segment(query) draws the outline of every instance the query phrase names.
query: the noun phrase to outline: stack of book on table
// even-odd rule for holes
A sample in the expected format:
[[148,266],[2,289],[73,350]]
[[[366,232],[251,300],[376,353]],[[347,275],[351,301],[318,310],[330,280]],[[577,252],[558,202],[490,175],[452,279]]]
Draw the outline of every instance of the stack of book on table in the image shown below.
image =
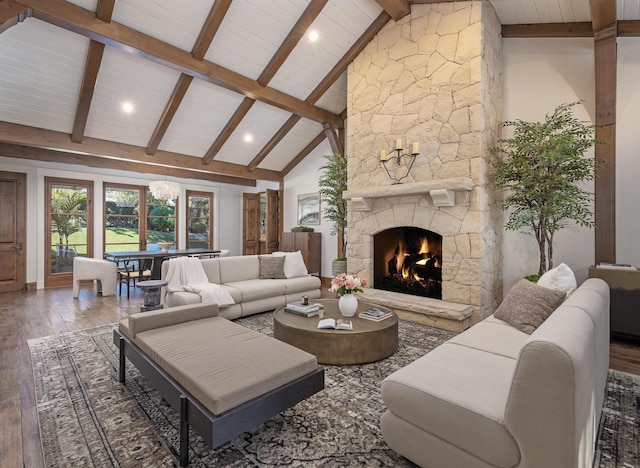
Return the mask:
[[305,304],[301,301],[297,301],[292,303],[288,303],[284,308],[285,311],[291,313],[307,317],[315,316],[319,314],[319,303],[309,302]]
[[367,309],[359,313],[359,317],[364,319],[376,321],[380,321],[392,316],[392,312],[390,310],[382,308],[375,307],[373,308]]

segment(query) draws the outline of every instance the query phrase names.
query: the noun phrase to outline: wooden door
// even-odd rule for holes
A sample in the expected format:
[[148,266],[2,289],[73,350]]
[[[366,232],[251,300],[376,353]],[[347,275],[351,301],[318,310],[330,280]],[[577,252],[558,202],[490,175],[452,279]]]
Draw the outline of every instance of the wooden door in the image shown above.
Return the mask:
[[260,253],[260,194],[243,193],[243,255],[256,255]]
[[26,181],[25,174],[6,172],[0,172],[0,223],[0,292],[21,291],[25,286],[25,256],[26,196]]
[[266,251],[263,253],[271,253],[278,250],[279,220],[279,192],[276,190],[267,190],[266,193],[267,200],[266,227]]

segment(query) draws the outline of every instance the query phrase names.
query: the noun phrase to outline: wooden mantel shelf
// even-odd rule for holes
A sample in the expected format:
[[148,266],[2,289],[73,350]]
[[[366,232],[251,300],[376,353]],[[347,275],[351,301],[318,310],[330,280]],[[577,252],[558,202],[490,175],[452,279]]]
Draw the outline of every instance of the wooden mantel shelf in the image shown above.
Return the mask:
[[355,190],[346,190],[343,194],[343,198],[352,201],[353,207],[356,211],[371,211],[372,203],[372,199],[403,196],[429,194],[433,200],[435,206],[455,206],[455,191],[471,191],[474,187],[474,181],[469,177],[456,177],[454,178],[440,179],[423,182],[419,182],[406,184],[399,184]]

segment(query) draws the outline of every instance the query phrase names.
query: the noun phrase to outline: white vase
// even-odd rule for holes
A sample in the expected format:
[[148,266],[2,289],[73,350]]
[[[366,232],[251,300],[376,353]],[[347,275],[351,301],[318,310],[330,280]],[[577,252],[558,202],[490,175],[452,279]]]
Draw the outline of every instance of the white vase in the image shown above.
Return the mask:
[[358,306],[358,300],[355,294],[345,294],[340,297],[338,305],[340,311],[343,316],[352,317],[354,316],[357,310]]

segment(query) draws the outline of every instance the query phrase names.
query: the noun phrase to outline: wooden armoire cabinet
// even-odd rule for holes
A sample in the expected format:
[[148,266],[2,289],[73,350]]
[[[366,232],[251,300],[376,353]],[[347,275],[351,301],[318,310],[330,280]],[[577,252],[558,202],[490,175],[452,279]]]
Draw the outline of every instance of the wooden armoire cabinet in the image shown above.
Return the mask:
[[282,251],[295,251],[300,250],[308,270],[310,274],[321,277],[321,265],[322,261],[321,248],[321,233],[311,232],[284,232],[282,238]]

